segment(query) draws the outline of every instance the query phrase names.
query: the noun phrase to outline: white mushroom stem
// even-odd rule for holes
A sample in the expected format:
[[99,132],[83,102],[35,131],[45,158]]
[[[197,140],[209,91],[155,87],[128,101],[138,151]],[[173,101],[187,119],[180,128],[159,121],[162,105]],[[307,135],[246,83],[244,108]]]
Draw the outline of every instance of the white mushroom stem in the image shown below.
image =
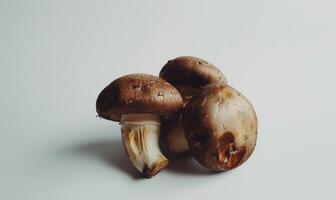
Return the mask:
[[[189,148],[187,141],[185,137],[185,131],[184,131],[181,119],[180,118],[174,123],[170,124],[170,127],[167,127],[164,134],[165,134],[166,142],[167,147],[170,153],[178,155],[178,154],[182,154],[188,152]],[[200,89],[196,87],[188,86],[176,86],[176,87],[182,96],[184,104],[184,107],[192,98],[192,97],[200,91]]]
[[125,149],[132,163],[137,170],[143,173],[144,176],[149,177],[153,176],[157,173],[168,164],[168,160],[162,153],[159,146],[160,123],[160,119],[158,115],[150,114],[128,114],[126,115],[122,115],[120,123],[121,125],[122,138]]
[[187,152],[189,148],[188,145],[187,141],[185,138],[185,133],[183,128],[181,119],[177,119],[179,120],[174,123],[170,124],[170,127],[167,127],[165,134],[166,138],[166,144],[168,149],[170,153],[177,154],[181,154]]

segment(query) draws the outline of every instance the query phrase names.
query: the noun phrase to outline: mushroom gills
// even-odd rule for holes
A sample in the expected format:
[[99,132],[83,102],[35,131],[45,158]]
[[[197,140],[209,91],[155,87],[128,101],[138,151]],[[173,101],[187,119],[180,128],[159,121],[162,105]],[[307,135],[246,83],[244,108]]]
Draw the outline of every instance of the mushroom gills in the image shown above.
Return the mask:
[[163,168],[168,164],[168,160],[162,153],[159,146],[160,122],[160,118],[158,115],[150,114],[129,114],[125,115],[122,115],[120,124],[121,126],[122,138],[125,150],[135,168],[139,171],[146,177],[151,177],[159,172]]

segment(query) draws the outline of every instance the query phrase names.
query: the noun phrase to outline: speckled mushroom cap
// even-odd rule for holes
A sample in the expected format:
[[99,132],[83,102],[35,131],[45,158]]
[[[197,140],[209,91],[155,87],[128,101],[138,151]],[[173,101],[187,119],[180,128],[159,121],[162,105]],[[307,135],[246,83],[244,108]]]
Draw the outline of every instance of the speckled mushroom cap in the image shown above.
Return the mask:
[[257,136],[257,120],[255,112],[250,102],[239,92],[230,86],[217,84],[213,84],[204,87],[199,94],[194,97],[186,106],[182,114],[182,121],[189,147],[194,157],[204,166],[215,171],[220,171],[232,169],[240,165],[248,159],[255,148]]
[[119,78],[115,80],[102,90],[97,99],[96,104],[96,109],[99,116],[105,119],[116,121],[120,121],[121,115],[128,114],[153,113],[168,118],[173,117],[181,109],[183,104],[181,95],[179,93],[173,86],[164,80],[155,76],[144,74],[131,74]]
[[202,86],[213,83],[220,83],[225,84],[227,83],[226,79],[224,75],[218,68],[204,60],[196,57],[188,56],[184,56],[182,57],[178,57],[174,59],[167,62],[161,70],[159,74],[160,78],[164,79],[176,87],[181,86],[201,87]]

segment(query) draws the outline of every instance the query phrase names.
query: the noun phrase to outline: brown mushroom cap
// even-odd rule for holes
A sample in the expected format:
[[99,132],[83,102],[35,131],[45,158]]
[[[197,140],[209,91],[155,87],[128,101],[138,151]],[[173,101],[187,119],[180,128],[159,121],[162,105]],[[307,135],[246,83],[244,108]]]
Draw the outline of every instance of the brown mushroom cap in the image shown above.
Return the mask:
[[186,106],[182,114],[182,121],[189,147],[194,157],[204,166],[215,171],[220,171],[232,169],[240,165],[248,159],[255,148],[257,135],[257,120],[255,112],[250,102],[239,92],[230,86],[217,84],[212,84],[203,88],[200,93],[193,98]]
[[182,56],[184,57],[179,57],[169,61],[163,67],[160,72],[159,77],[167,81],[176,87],[181,86],[201,87],[202,86],[213,83],[219,83],[226,84],[227,82],[225,77],[218,68],[204,60],[196,57],[186,56]]
[[144,74],[131,74],[119,78],[115,80],[102,90],[97,99],[96,104],[96,109],[99,116],[106,119],[114,121],[120,121],[120,117],[124,114],[145,113],[151,113],[160,115],[169,118],[174,116],[181,109],[183,104],[181,95],[179,93],[171,84],[160,78],[155,76]]

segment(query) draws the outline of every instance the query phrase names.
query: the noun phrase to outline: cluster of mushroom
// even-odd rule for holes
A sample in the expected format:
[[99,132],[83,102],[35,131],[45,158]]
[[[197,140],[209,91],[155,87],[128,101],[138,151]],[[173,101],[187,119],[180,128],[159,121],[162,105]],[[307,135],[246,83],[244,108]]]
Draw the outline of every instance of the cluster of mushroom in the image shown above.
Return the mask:
[[204,60],[195,57],[185,56],[171,60],[162,68],[158,77],[145,74],[132,74],[121,77],[115,80],[102,90],[96,101],[96,109],[99,116],[105,119],[120,122],[124,148],[135,168],[145,177],[152,177],[168,164],[168,160],[161,150],[159,140],[162,133],[168,150],[171,154],[180,154],[188,152],[203,166],[213,171],[223,171],[232,169],[239,166],[249,158],[253,151],[256,144],[257,132],[257,120],[255,112],[250,102],[239,92],[228,85],[225,77],[221,71],[213,65]]

